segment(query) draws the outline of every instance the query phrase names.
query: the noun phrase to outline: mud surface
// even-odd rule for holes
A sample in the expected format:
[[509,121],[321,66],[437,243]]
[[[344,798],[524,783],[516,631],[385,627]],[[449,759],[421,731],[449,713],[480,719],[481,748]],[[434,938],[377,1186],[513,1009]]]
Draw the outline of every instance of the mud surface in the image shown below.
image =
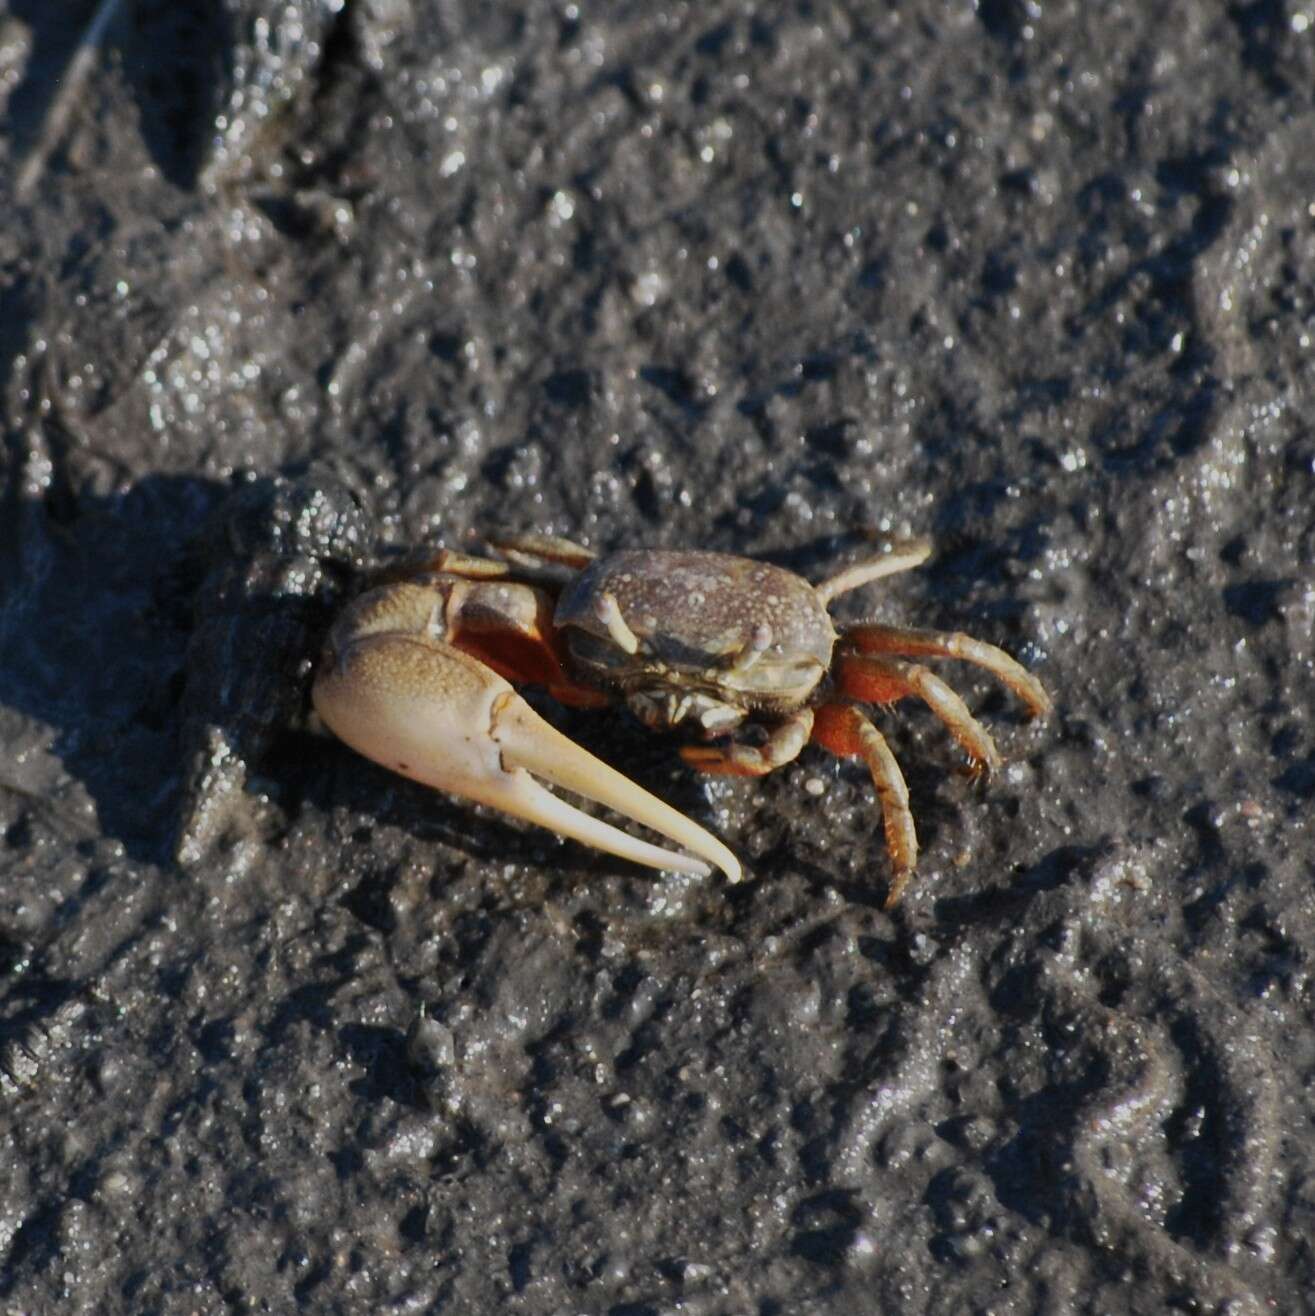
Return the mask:
[[[1,20],[0,400],[5,438],[0,540],[0,1307],[25,1312],[609,1313],[1289,1313],[1315,1310],[1315,828],[1315,353],[1315,10],[1290,3],[549,4],[348,0],[346,6],[121,2],[71,106],[56,96],[91,8],[15,0]],[[216,548],[213,514],[241,487],[256,501],[308,471],[349,491],[373,552],[500,527],[561,533],[600,546],[694,546],[760,555],[818,579],[878,534],[930,534],[934,559],[837,610],[971,632],[1017,653],[1057,697],[1042,725],[971,668],[945,667],[1010,761],[984,790],[956,775],[957,750],[927,712],[906,704],[878,716],[907,772],[925,853],[897,914],[881,912],[889,867],[866,772],[814,749],[764,781],[701,782],[626,718],[554,714],[572,734],[728,840],[756,879],[742,886],[651,875],[394,779],[299,725],[300,651],[351,565],[281,539]]]

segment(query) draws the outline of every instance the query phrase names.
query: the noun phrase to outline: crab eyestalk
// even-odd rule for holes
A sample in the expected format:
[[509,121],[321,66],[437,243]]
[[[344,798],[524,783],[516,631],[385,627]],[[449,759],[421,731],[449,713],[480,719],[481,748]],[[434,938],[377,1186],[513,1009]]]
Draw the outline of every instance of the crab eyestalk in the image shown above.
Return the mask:
[[[441,640],[409,634],[377,633],[347,639],[321,670],[313,688],[313,702],[324,724],[349,746],[384,766],[421,783],[483,803],[644,866],[706,876],[715,865],[734,883],[742,877],[740,865],[729,849],[705,830],[569,740],[538,716],[505,680],[471,656]],[[580,810],[543,787],[531,773],[606,806],[650,828],[700,857],[696,858],[650,844]]]

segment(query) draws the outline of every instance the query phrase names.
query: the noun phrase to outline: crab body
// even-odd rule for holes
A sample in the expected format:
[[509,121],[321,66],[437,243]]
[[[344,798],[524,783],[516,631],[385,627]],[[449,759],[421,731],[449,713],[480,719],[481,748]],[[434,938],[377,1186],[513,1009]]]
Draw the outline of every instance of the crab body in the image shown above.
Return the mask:
[[[925,541],[906,541],[815,586],[785,569],[746,558],[696,551],[625,551],[602,557],[561,538],[526,536],[494,542],[500,561],[440,550],[389,570],[343,611],[330,634],[312,696],[323,722],[352,748],[418,781],[489,804],[640,863],[703,874],[715,864],[734,882],[741,877],[739,862],[719,840],[554,730],[515,693],[514,684],[539,684],[563,703],[588,708],[622,702],[649,728],[691,730],[699,742],[682,747],[682,758],[701,772],[757,776],[794,759],[810,740],[838,755],[863,758],[874,778],[894,873],[887,904],[897,901],[916,861],[917,842],[903,777],[882,735],[858,705],[915,696],[929,704],[964,748],[975,771],[986,772],[1002,761],[990,737],[948,686],[911,656],[949,656],[984,666],[1018,694],[1033,715],[1047,711],[1050,702],[1040,684],[1003,651],[963,635],[864,623],[837,631],[827,607],[833,597],[924,561],[930,550]],[[649,844],[569,805],[535,780],[536,776],[615,808],[696,854],[700,859]],[[757,739],[739,738],[746,722],[758,729]]]
[[[709,735],[730,730],[750,714],[779,715],[806,703],[828,671],[837,632],[811,584],[774,565],[725,554],[687,551],[627,551],[602,558],[576,577],[560,596],[554,615],[572,675],[588,685],[618,694],[647,726],[667,730],[688,721]],[[636,644],[632,652],[609,629],[610,599]]]

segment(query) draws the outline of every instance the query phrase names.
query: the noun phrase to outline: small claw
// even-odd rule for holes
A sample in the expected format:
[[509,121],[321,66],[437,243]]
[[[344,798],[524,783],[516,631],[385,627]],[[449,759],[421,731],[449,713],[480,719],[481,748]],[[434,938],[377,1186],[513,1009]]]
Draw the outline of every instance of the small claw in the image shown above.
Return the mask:
[[[728,848],[705,830],[581,748],[541,719],[505,680],[471,656],[442,641],[412,634],[386,633],[350,638],[321,670],[313,688],[313,702],[323,722],[345,743],[378,763],[422,783],[484,803],[600,849],[647,866],[705,876],[717,865],[732,883],[741,880],[741,866]],[[540,785],[530,772],[605,805],[661,833],[708,862],[646,843],[574,807]]]

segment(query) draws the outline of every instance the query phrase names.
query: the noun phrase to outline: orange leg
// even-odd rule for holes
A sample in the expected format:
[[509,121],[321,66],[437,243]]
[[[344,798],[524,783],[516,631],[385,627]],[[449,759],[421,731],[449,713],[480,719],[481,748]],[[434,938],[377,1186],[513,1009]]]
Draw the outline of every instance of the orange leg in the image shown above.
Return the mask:
[[987,670],[1015,693],[1027,707],[1031,716],[1040,716],[1050,712],[1051,700],[1041,684],[1015,660],[998,647],[976,640],[966,634],[872,624],[861,624],[845,630],[842,639],[842,646],[869,654],[884,654],[902,657],[948,657],[968,662]]
[[871,702],[884,704],[908,696],[920,697],[944,724],[966,752],[974,775],[998,769],[1003,761],[990,736],[975,719],[961,699],[949,686],[926,667],[896,659],[867,654],[842,652],[835,667],[838,686],[845,694]]
[[457,578],[447,583],[444,616],[447,641],[480,661],[512,683],[543,685],[557,702],[573,707],[602,708],[611,702],[609,696],[572,681],[565,672],[552,625],[554,599],[544,590],[525,584],[486,580],[473,581]]
[[890,909],[898,902],[916,864],[918,844],[906,786],[901,770],[885,739],[866,715],[852,704],[828,703],[815,710],[812,739],[837,756],[862,758],[869,768],[880,805],[887,847],[894,872],[885,908]]
[[747,776],[762,776],[795,759],[808,741],[813,728],[814,714],[811,709],[802,709],[791,715],[772,730],[765,744],[760,747],[737,743],[733,740],[724,745],[686,745],[679,750],[681,757],[698,771],[711,774]]

